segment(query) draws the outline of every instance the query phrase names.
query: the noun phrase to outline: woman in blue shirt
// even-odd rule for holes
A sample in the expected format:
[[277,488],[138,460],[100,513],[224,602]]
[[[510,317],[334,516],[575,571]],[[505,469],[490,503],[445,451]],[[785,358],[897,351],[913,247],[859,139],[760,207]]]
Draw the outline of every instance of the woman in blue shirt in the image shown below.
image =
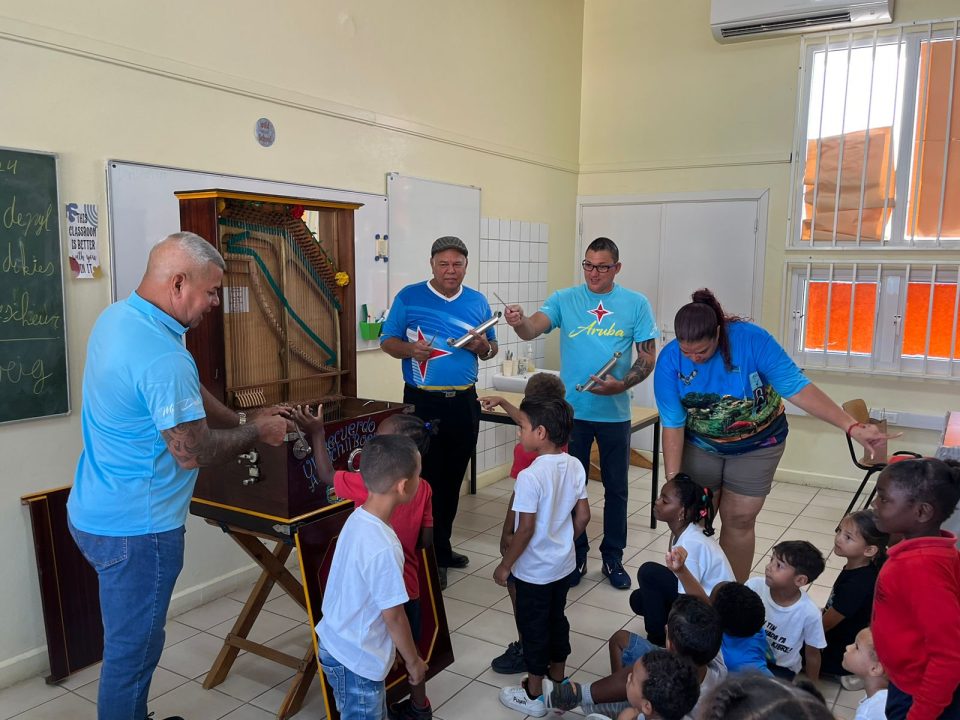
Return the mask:
[[722,526],[719,540],[740,583],[748,579],[755,548],[755,521],[769,492],[788,431],[782,398],[786,398],[806,412],[847,432],[872,454],[887,437],[876,426],[859,424],[808,379],[766,330],[740,317],[726,315],[711,291],[703,288],[692,295],[693,301],[680,309],[675,318],[675,338],[660,353],[654,375],[655,394],[663,428],[663,453],[667,480],[682,470],[698,483],[719,493],[719,510]]

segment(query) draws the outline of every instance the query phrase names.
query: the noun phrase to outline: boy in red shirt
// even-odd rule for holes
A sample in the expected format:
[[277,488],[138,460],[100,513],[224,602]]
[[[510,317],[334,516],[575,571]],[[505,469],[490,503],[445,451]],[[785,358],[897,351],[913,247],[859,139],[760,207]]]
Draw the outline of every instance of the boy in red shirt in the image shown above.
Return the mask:
[[960,497],[960,464],[929,458],[906,460],[886,467],[879,476],[874,507],[877,527],[883,532],[903,535],[904,539],[889,549],[888,558],[878,575],[871,626],[876,652],[890,680],[886,708],[887,720],[911,720],[960,719],[960,559],[954,534],[940,530],[941,523],[951,515]]
[[[532,375],[525,384],[524,398],[539,397],[565,399],[565,386],[559,376],[541,371]],[[518,640],[510,643],[503,654],[493,659],[491,666],[495,672],[503,674],[514,674],[523,672],[526,668],[523,658],[520,631],[518,626]],[[536,452],[527,452],[519,441],[514,450],[514,459],[509,475],[516,480],[521,471],[527,469],[538,456]],[[488,410],[498,406],[502,408],[516,425],[520,425],[520,413],[518,408],[499,396],[485,396],[480,401],[484,409]],[[504,523],[501,540],[501,554],[503,554],[513,532],[514,521],[512,512],[508,512]],[[516,592],[515,583],[510,579],[507,586],[516,619]],[[565,453],[568,449],[565,444],[562,449]],[[513,496],[509,504],[512,508]]]
[[[419,644],[421,633],[420,590],[419,583],[420,549],[432,546],[433,540],[432,492],[428,482],[421,481],[413,499],[408,503],[397,505],[389,521],[400,542],[404,553],[403,577],[409,600],[404,606],[414,640]],[[327,451],[321,404],[314,416],[307,407],[298,407],[291,412],[291,417],[310,434],[318,477],[325,486],[332,486],[338,497],[351,500],[359,507],[366,501],[368,492],[359,472],[335,471]],[[436,435],[436,426],[410,414],[394,414],[382,421],[376,431],[376,435],[403,435],[413,440],[422,456],[428,451],[431,436]],[[417,685],[410,684],[411,697],[390,706],[389,720],[431,720],[432,709],[425,691],[425,681]]]

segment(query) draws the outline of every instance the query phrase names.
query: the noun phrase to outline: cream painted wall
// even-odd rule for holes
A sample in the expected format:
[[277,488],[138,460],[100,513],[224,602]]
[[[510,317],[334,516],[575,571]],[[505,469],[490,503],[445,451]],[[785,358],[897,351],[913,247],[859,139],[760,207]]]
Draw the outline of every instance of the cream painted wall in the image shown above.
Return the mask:
[[[789,160],[794,131],[800,39],[796,36],[725,45],[714,42],[709,27],[710,0],[667,2],[624,0],[585,0],[579,192],[583,196],[766,188],[770,190],[762,323],[774,333],[779,332],[783,302],[782,289],[790,177]],[[791,439],[777,475],[784,479],[845,487],[860,474],[851,466],[843,434],[809,417],[791,419]],[[957,395],[956,383],[904,380],[819,372],[809,375],[839,402],[862,395],[871,406],[940,415]],[[903,0],[897,3],[897,20],[935,19],[954,16],[959,8],[954,0]],[[939,435],[934,431],[910,430],[890,447],[932,452]]]
[[[272,14],[253,1],[196,3],[179,0],[161,6],[108,0],[81,14],[66,0],[28,3],[1,1],[0,9],[0,97],[4,98],[2,145],[59,153],[61,201],[97,202],[106,218],[105,161],[110,158],[383,193],[387,171],[482,187],[483,213],[549,223],[554,256],[572,253],[578,154],[582,5],[581,0],[502,0],[452,4],[442,0],[289,2]],[[109,279],[65,282],[73,416],[0,427],[6,501],[0,507],[0,545],[6,549],[1,569],[8,588],[0,618],[0,686],[45,670],[46,659],[29,520],[16,498],[26,493],[70,483],[80,444],[78,413],[86,337],[97,315],[109,302]],[[250,562],[214,528],[189,520],[187,563],[177,587],[175,602],[180,608],[203,601],[240,582]],[[367,397],[400,398],[400,371],[396,362],[376,352],[360,354],[359,392]],[[253,140],[254,121],[268,115],[279,131],[276,146],[264,150]],[[554,268],[549,278],[552,288],[567,283],[569,270]]]

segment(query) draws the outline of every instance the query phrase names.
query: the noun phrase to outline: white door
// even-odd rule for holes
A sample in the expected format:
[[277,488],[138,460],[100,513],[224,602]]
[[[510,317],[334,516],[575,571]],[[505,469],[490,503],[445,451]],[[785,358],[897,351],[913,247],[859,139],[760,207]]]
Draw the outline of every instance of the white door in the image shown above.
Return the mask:
[[[658,351],[673,338],[673,319],[678,309],[689,301],[692,291],[702,287],[711,288],[727,312],[753,317],[760,313],[765,220],[762,199],[588,204],[593,198],[582,198],[578,260],[587,246],[596,237],[608,237],[618,244],[623,267],[616,281],[646,295],[653,306],[661,333]],[[640,406],[655,407],[652,378],[634,388],[633,403]],[[652,428],[634,435],[633,447],[652,450]]]

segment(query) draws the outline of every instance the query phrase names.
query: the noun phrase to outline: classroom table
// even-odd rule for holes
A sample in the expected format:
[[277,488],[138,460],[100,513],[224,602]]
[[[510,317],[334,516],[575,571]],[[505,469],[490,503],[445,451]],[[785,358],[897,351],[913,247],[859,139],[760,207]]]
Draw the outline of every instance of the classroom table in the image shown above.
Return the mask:
[[[659,491],[660,418],[656,408],[643,407],[631,405],[631,434],[648,427],[653,426],[653,444],[651,468],[652,472],[652,478],[650,503],[650,528],[657,528],[657,523],[653,510]],[[483,409],[480,416],[481,421],[503,424],[514,424],[512,420],[500,407],[489,410]],[[480,399],[486,396],[500,396],[518,408],[524,397],[522,393],[503,392],[490,389],[479,391],[478,395]],[[477,490],[476,448],[474,448],[471,461],[470,480],[470,493],[475,494]]]

